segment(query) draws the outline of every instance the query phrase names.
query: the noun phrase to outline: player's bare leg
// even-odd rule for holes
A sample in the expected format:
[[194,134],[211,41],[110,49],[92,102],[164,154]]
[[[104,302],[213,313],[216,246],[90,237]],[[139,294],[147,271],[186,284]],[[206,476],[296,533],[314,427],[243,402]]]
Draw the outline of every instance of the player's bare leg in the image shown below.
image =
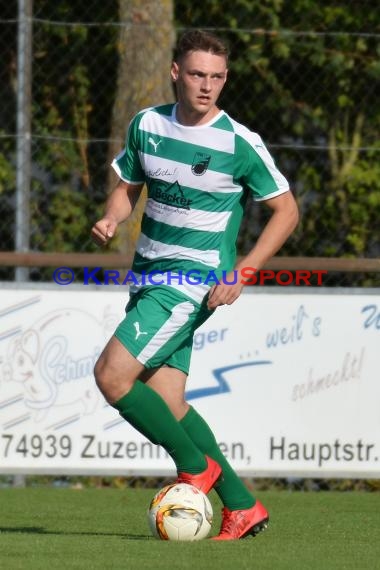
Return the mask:
[[94,371],[97,384],[105,399],[111,404],[115,403],[122,397],[129,393],[137,380],[144,370],[144,366],[135,358],[130,353],[122,343],[117,338],[113,336],[105,347],[96,364]]
[[188,404],[185,400],[185,390],[187,375],[182,371],[172,367],[165,366],[163,367],[144,371],[142,378],[143,381],[160,395],[165,401],[176,418],[177,420],[181,420],[186,414],[189,408]]

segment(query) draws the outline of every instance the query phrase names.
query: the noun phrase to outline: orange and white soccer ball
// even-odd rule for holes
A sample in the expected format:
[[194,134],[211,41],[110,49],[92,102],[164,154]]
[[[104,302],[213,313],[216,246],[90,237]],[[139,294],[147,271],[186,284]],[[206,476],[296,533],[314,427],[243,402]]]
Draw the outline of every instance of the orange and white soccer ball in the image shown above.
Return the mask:
[[211,504],[208,498],[204,493],[193,486],[185,483],[174,483],[163,488],[153,497],[148,510],[148,517],[149,525],[154,536],[163,540],[186,541],[194,541],[206,538],[210,531],[213,517],[213,512]]

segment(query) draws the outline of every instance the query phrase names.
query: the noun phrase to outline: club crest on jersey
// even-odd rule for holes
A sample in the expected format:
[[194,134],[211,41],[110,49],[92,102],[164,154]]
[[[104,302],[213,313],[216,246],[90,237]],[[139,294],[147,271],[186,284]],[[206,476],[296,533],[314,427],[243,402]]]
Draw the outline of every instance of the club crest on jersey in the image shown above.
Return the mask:
[[196,152],[194,156],[192,164],[191,169],[194,175],[199,176],[203,175],[207,170],[209,163],[211,159],[211,156],[207,154],[199,152]]

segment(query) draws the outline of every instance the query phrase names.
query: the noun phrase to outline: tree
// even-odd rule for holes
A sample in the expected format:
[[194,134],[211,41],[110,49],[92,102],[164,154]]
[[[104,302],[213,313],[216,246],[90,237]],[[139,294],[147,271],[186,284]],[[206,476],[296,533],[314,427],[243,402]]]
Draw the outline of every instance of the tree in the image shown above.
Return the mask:
[[[149,106],[172,101],[174,97],[169,74],[174,39],[173,18],[173,5],[171,0],[119,0],[119,19],[121,24],[117,46],[119,57],[117,85],[113,109],[110,142],[108,155],[110,163],[113,158],[123,147],[128,123],[136,112]],[[118,250],[130,254],[134,249],[138,235],[145,198],[140,199],[133,214],[126,225],[120,228],[118,241],[116,242]],[[115,185],[117,178],[110,168],[107,187],[111,190]]]

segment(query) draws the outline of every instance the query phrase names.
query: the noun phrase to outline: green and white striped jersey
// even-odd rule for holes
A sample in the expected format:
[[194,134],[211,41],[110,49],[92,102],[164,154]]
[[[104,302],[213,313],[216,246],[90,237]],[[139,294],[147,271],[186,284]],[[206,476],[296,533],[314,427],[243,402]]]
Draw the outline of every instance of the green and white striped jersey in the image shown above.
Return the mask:
[[[172,276],[192,272],[205,278],[212,272],[218,277],[234,268],[236,256],[236,241],[247,196],[251,193],[254,200],[267,200],[290,190],[286,180],[276,167],[260,136],[237,122],[222,111],[208,123],[200,126],[184,126],[176,121],[176,103],[143,110],[134,117],[129,126],[125,149],[114,159],[112,166],[121,179],[132,184],[146,183],[148,195],[132,270],[136,274],[167,272]],[[178,288],[195,300],[200,300],[215,281],[199,287],[184,284],[173,278],[169,284]]]

